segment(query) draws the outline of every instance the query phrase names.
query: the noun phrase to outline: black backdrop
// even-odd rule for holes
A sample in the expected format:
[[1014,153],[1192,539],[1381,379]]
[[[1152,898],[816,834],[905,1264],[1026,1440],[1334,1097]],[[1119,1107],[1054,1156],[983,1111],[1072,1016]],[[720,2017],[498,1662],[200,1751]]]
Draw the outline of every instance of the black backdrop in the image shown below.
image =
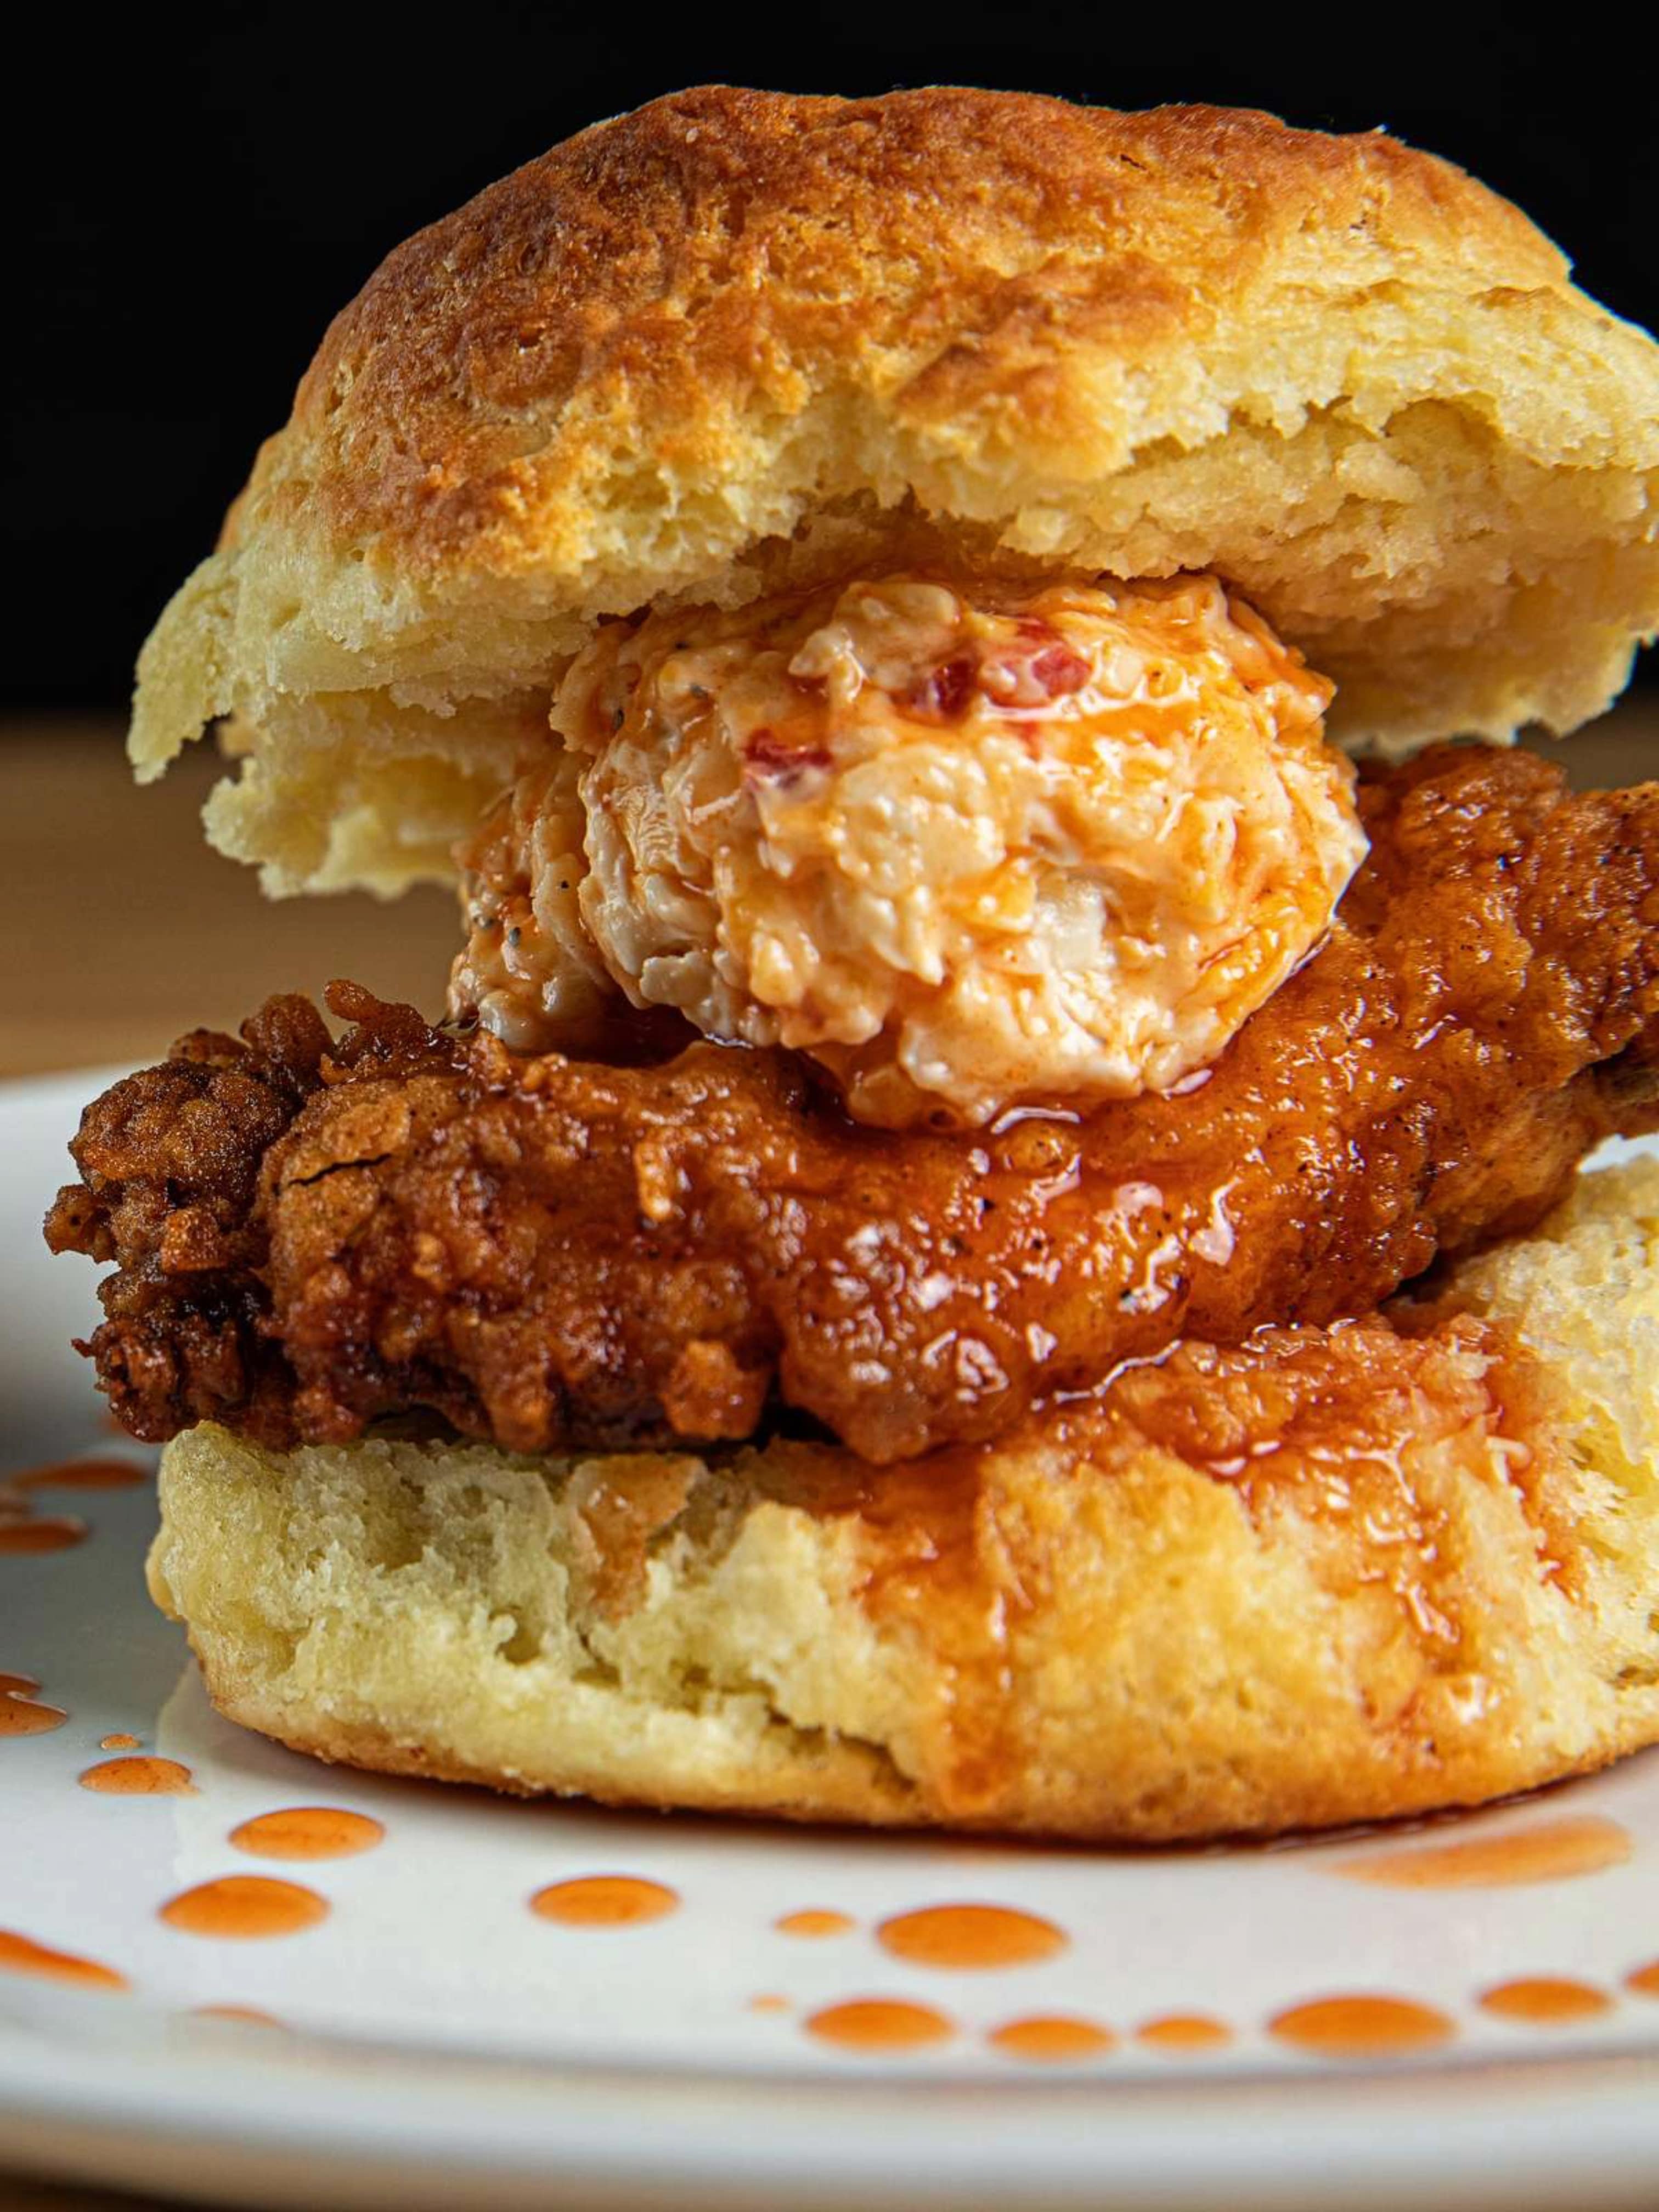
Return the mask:
[[1270,107],[1297,123],[1350,129],[1381,125],[1462,161],[1523,204],[1575,256],[1581,282],[1623,314],[1659,320],[1653,240],[1659,203],[1659,113],[1650,29],[1613,30],[1610,10],[1550,11],[1547,34],[1514,32],[1485,13],[1412,21],[1342,9],[1300,25],[1273,10],[1164,9],[819,9],[785,1],[759,27],[748,10],[682,11],[667,33],[654,15],[605,8],[585,27],[567,10],[469,5],[449,12],[241,9],[191,21],[163,9],[111,25],[103,11],[63,9],[27,62],[12,48],[2,155],[8,174],[4,552],[10,582],[0,700],[5,707],[112,705],[125,698],[135,647],[169,589],[207,546],[259,438],[283,418],[293,386],[326,320],[398,239],[583,123],[702,78],[855,94],[942,79],[1042,89],[1127,107],[1190,98]]

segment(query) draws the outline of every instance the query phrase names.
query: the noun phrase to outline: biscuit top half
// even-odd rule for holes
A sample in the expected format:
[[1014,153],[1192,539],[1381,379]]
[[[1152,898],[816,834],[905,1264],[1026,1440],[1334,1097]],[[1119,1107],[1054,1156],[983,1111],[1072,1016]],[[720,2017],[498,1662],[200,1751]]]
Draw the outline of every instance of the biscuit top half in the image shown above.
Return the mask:
[[1451,165],[1378,133],[1340,137],[1288,128],[1265,114],[1189,106],[1116,113],[1036,96],[939,88],[848,101],[708,87],[665,98],[558,145],[395,250],[331,326],[209,558],[179,592],[144,651],[131,749],[148,777],[214,720],[230,715],[245,758],[209,807],[210,836],[283,891],[363,884],[383,893],[454,872],[453,851],[514,774],[570,662],[606,617],[683,606],[723,609],[853,574],[970,568],[1007,581],[1215,574],[1338,687],[1328,725],[1340,739],[1401,748],[1455,732],[1505,738],[1529,721],[1564,732],[1606,705],[1659,617],[1659,346],[1575,289],[1561,252],[1516,209]]

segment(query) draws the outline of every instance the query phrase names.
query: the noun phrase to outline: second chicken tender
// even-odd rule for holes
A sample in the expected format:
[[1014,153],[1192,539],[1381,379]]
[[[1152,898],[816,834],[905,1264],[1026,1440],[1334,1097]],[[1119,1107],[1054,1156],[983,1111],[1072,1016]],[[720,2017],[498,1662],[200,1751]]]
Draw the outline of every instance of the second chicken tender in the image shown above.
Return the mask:
[[1331,689],[1213,577],[1024,586],[897,574],[721,611],[671,611],[607,626],[568,673],[552,714],[559,746],[530,765],[468,851],[470,943],[457,967],[451,1001],[520,1049],[579,1045],[608,983],[637,1006],[673,1007],[711,1038],[804,1049],[836,1078],[855,1118],[885,1127],[981,1122],[1024,1100],[1124,1097],[1166,1089],[1208,1064],[1318,943],[1364,851],[1348,766],[1322,736]]

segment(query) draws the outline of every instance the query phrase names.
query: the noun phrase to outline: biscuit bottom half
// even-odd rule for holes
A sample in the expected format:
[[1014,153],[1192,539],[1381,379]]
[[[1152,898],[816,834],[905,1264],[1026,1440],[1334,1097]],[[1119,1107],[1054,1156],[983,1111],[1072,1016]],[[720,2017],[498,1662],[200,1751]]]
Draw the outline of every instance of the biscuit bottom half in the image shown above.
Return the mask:
[[834,1445],[784,1438],[711,1456],[651,1452],[527,1461],[475,1445],[388,1435],[276,1454],[204,1425],[167,1446],[149,1582],[158,1602],[185,1624],[215,1705],[230,1718],[325,1759],[511,1790],[793,1818],[1147,1842],[1343,1823],[1480,1802],[1593,1768],[1659,1737],[1659,1164],[1641,1160],[1588,1173],[1542,1227],[1467,1262],[1426,1296],[1337,1328],[1266,1330],[1232,1351],[1189,1345],[1078,1403],[1052,1407],[1002,1442],[878,1470]]

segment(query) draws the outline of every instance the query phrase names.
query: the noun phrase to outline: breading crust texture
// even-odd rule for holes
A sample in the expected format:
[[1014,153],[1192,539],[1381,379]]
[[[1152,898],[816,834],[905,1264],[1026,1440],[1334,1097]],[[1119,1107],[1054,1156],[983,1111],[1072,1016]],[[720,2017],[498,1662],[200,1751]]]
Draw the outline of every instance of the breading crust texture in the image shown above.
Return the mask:
[[936,88],[849,102],[712,88],[669,96],[560,144],[395,251],[331,326],[210,557],[181,588],[144,653],[131,746],[140,774],[155,774],[214,717],[232,714],[251,753],[210,807],[210,836],[284,891],[439,878],[545,716],[551,682],[599,619],[653,604],[739,603],[785,582],[963,558],[1019,574],[1218,573],[1338,684],[1337,730],[1392,743],[1581,722],[1617,692],[1636,640],[1659,624],[1659,347],[1572,287],[1561,253],[1516,210],[1455,167],[1377,132],[1335,137],[1249,112],[1189,106],[1121,114],[1029,95]]
[[90,1104],[71,1149],[81,1173],[52,1210],[49,1242],[118,1265],[100,1287],[106,1319],[87,1346],[123,1424],[156,1443],[204,1418],[268,1445],[343,1443],[381,1418],[422,1409],[468,1437],[525,1453],[744,1439],[793,1407],[872,1462],[1002,1436],[1038,1401],[1090,1389],[1122,1362],[1155,1358],[1182,1337],[1235,1345],[1261,1327],[1367,1314],[1435,1261],[1537,1225],[1600,1139],[1659,1127],[1659,937],[1644,919],[1659,894],[1659,786],[1569,798],[1559,770],[1528,753],[1452,746],[1367,780],[1362,796],[1372,848],[1325,946],[1250,1019],[1197,1091],[1102,1104],[1078,1125],[1018,1115],[984,1133],[860,1131],[783,1055],[695,1044],[669,1062],[624,1066],[511,1055],[493,1036],[433,1033],[415,1012],[337,985],[330,1003],[355,1026],[337,1042],[307,1000],[273,1000],[233,1039],[198,1034]]
[[516,1459],[484,1447],[381,1439],[271,1454],[204,1425],[167,1447],[151,1589],[187,1626],[214,1700],[229,1717],[325,1759],[522,1791],[812,1819],[1145,1841],[1340,1823],[1486,1800],[1592,1768],[1659,1736],[1659,1164],[1591,1172],[1540,1229],[1461,1266],[1437,1303],[1326,1330],[1266,1331],[1242,1352],[1190,1346],[1000,1443],[873,1475],[840,1448],[783,1441],[715,1460],[652,1453],[556,1462]]

